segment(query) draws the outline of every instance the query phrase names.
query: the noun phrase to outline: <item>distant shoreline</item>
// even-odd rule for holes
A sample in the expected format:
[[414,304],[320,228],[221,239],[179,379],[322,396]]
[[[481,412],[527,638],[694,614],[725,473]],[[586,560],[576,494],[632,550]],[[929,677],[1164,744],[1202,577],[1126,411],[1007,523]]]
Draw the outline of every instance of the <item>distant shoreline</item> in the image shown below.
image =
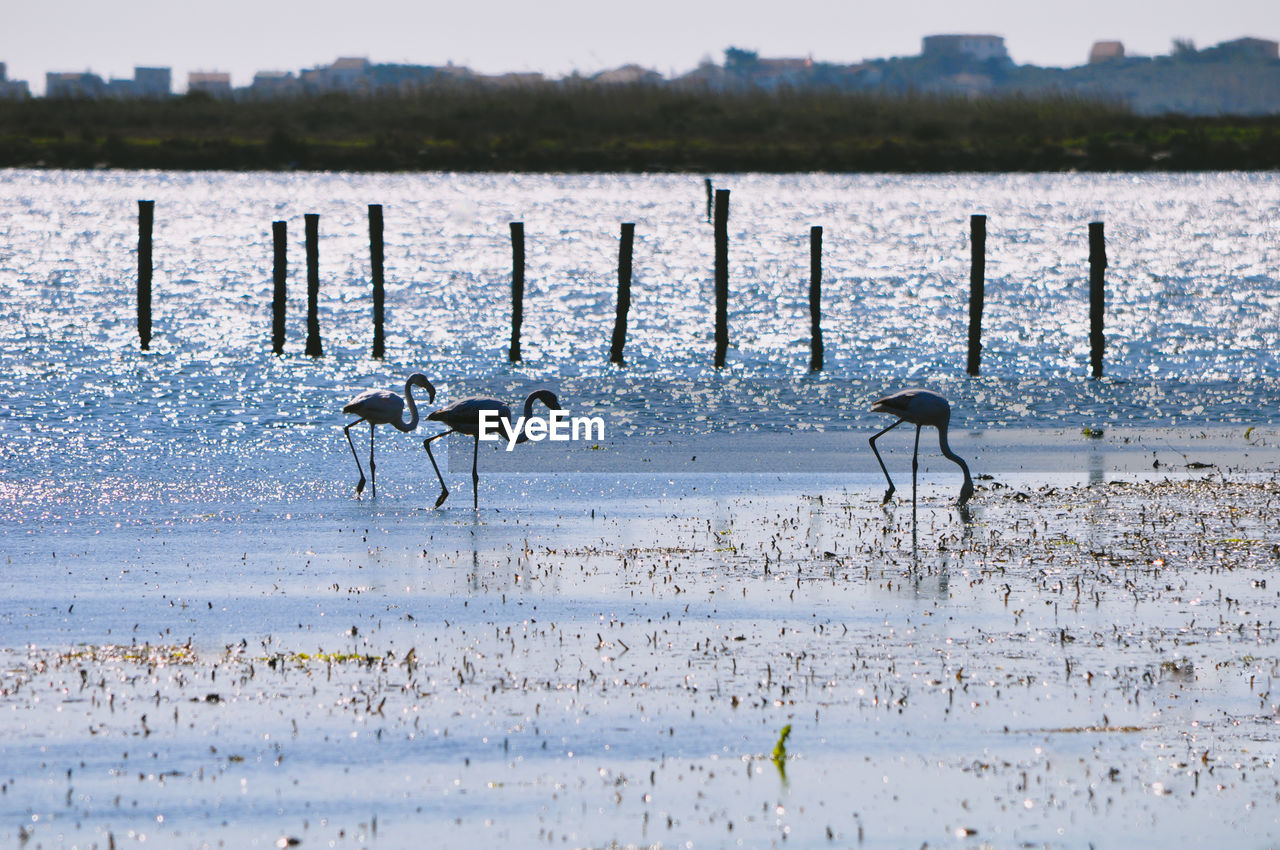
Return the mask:
[[1140,116],[1113,104],[1067,97],[1004,97],[981,99],[928,95],[889,96],[832,92],[691,92],[639,86],[617,88],[445,91],[367,98],[336,95],[279,102],[240,102],[195,95],[166,101],[50,101],[0,102],[0,167],[160,169],[164,170],[420,172],[424,171],[609,172],[918,173],[982,172],[1280,170],[1280,116]]

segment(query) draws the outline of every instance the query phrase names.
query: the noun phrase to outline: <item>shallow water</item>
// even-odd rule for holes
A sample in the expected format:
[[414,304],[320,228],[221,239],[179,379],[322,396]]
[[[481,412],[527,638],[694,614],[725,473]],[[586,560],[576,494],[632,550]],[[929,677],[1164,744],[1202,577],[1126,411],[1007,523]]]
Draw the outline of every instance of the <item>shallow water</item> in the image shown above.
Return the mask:
[[[566,476],[493,476],[492,494],[508,504],[533,491],[556,506],[517,505],[466,519],[394,499],[315,498],[310,504],[225,505],[176,519],[165,505],[139,511],[133,527],[82,523],[4,538],[13,560],[44,581],[10,583],[2,613],[0,837],[46,847],[149,843],[267,846],[290,835],[320,846],[414,846],[427,831],[440,846],[921,846],[1219,843],[1260,847],[1277,836],[1275,621],[1275,476],[1226,484],[1211,471],[1180,481],[1148,477],[1084,485],[1065,476],[1007,476],[961,516],[929,486],[914,535],[907,504],[882,510],[868,494],[821,476],[690,476],[620,482]],[[791,725],[785,758],[771,758],[782,726]]]
[[[1277,840],[1275,653],[1278,423],[1276,175],[738,176],[716,178],[733,191],[730,368],[711,370],[710,244],[701,179],[687,176],[233,175],[3,171],[0,183],[0,844],[30,847],[160,845],[418,846],[427,834],[442,846],[1069,846],[1266,845]],[[451,500],[429,511],[439,489],[416,439],[379,428],[379,496],[359,498],[339,407],[361,388],[398,388],[418,368],[436,380],[444,402],[478,391],[514,398],[549,384],[575,412],[605,416],[606,440],[481,452],[480,512],[472,512],[466,441],[444,448]],[[922,458],[919,524],[910,521],[907,428],[881,440],[899,499],[882,509],[883,478],[864,441],[883,421],[865,408],[883,389],[924,382],[955,402],[953,445],[983,478],[969,513],[951,508],[959,475],[930,442]],[[1086,223],[1107,220],[1112,283],[1107,380],[1086,380]],[[990,213],[984,377],[963,377],[969,213]],[[139,354],[133,327],[136,199],[157,199],[155,351]],[[369,360],[365,203],[387,204],[388,360]],[[607,366],[618,221],[637,222],[636,277],[627,370]],[[302,357],[301,214],[321,215],[323,360]],[[269,355],[270,221],[287,218],[293,231],[289,354]],[[807,228],[826,226],[826,373],[807,376]],[[530,258],[523,365],[506,363],[510,221],[525,220]],[[770,757],[789,723],[786,758]]]
[[[87,470],[146,468],[158,455],[231,466],[237,457],[291,456],[332,437],[337,402],[368,386],[401,387],[410,370],[429,373],[446,401],[479,392],[519,398],[532,386],[552,385],[576,412],[605,416],[610,436],[868,428],[878,420],[865,406],[886,388],[925,383],[954,399],[954,423],[965,428],[1264,423],[1280,422],[1280,289],[1274,224],[1280,217],[1277,174],[849,176],[717,175],[715,185],[732,189],[729,369],[712,370],[712,240],[701,177],[685,175],[226,174],[0,171],[0,446],[7,475],[26,480]],[[1108,224],[1107,379],[1087,379],[1087,222]],[[989,213],[983,377],[964,377],[968,290],[968,215]],[[154,353],[140,356],[134,324],[136,200],[156,199]],[[636,222],[635,282],[625,371],[607,365],[616,285],[617,229],[620,221]],[[386,205],[387,359],[372,361],[366,205]],[[321,319],[326,358],[302,357],[305,303],[301,216],[320,213]],[[272,220],[291,225],[288,356],[269,355]],[[824,224],[824,373],[808,376],[808,227]],[[508,221],[525,221],[528,259],[522,365],[508,364],[510,252]]]

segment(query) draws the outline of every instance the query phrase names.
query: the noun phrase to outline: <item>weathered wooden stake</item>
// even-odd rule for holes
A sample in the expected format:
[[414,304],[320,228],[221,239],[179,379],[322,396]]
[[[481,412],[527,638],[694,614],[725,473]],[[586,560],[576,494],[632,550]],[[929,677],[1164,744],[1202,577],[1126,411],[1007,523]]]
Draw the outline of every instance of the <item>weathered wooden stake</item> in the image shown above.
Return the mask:
[[383,211],[381,204],[370,204],[368,208],[371,258],[371,270],[373,313],[373,334],[372,357],[381,360],[385,354],[384,319],[384,274]]
[[513,260],[512,289],[512,331],[509,358],[510,362],[521,362],[520,333],[523,317],[523,299],[525,279],[525,260],[524,227],[523,222],[510,222],[512,244]]
[[1101,378],[1103,373],[1105,286],[1105,271],[1107,264],[1105,247],[1104,226],[1102,222],[1089,223],[1090,259],[1090,338],[1092,378]]
[[137,325],[142,351],[148,351],[152,334],[151,327],[151,304],[153,267],[152,254],[152,236],[154,213],[154,200],[140,200],[138,204],[139,210],[138,270],[137,291]]
[[631,300],[630,290],[632,274],[632,258],[635,224],[631,223],[622,223],[621,228],[618,271],[618,291],[615,324],[612,337],[610,357],[610,362],[624,366],[623,350],[625,343],[628,316]]
[[714,190],[711,178],[705,178],[705,184],[707,200],[706,214],[708,223],[712,223],[714,200]]
[[305,229],[308,299],[306,355],[313,357],[323,356],[318,315],[319,272],[318,267],[318,214],[305,214]]
[[730,192],[726,190],[715,190],[714,221],[715,265],[715,296],[716,300],[715,319],[715,368],[724,368],[728,344],[727,310],[728,292],[728,247],[727,226]]
[[822,227],[816,224],[809,228],[809,320],[813,325],[809,345],[809,372],[822,372]]
[[981,336],[981,324],[984,305],[986,216],[981,214],[971,215],[971,261],[968,352],[967,371],[969,375],[978,375],[980,370]]
[[283,354],[285,337],[287,250],[287,222],[275,220],[272,224],[274,247],[274,283],[272,309],[272,347],[275,354]]

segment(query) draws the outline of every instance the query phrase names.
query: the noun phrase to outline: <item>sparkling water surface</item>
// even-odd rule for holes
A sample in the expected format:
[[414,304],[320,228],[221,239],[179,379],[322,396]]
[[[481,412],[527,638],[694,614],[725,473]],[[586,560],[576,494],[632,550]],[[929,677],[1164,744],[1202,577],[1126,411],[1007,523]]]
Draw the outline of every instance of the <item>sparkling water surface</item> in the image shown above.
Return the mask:
[[[402,388],[407,373],[424,370],[442,391],[441,402],[480,392],[518,399],[534,386],[552,386],[573,411],[604,417],[610,436],[866,429],[884,419],[866,411],[869,400],[889,389],[920,383],[952,397],[954,424],[966,428],[1261,424],[1280,422],[1279,176],[1275,173],[930,175],[715,175],[715,186],[731,189],[729,367],[713,369],[713,241],[701,175],[319,174],[0,171],[0,446],[9,482],[87,476],[142,477],[162,457],[171,481],[174,459],[191,458],[193,469],[229,468],[246,457],[287,477],[317,444],[342,452],[340,403],[364,387]],[[1108,236],[1106,378],[1093,381],[1088,374],[1088,222],[1105,221]],[[965,377],[969,285],[969,215],[989,215],[982,377]],[[135,321],[137,199],[156,200],[152,352],[139,352]],[[369,202],[385,205],[387,358],[373,361],[367,208]],[[632,304],[624,370],[607,363],[615,306],[619,223],[636,222]],[[306,295],[302,218],[308,211],[320,214],[320,317],[325,357],[304,357]],[[284,357],[271,355],[272,223],[290,223],[288,343]],[[826,370],[809,375],[809,226],[824,226],[823,311]],[[510,364],[510,221],[526,223],[527,278],[521,364]]]

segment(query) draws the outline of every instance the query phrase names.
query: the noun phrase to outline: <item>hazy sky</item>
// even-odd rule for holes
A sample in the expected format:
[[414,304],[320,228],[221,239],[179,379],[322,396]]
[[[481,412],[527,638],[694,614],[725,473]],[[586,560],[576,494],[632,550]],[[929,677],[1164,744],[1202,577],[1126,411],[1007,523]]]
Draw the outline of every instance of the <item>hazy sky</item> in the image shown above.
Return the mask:
[[257,70],[294,70],[326,64],[339,56],[364,56],[373,61],[439,65],[451,61],[482,72],[541,71],[557,76],[576,71],[589,73],[634,61],[667,74],[693,69],[704,56],[721,62],[725,46],[758,50],[764,56],[806,56],[836,62],[918,54],[922,35],[954,32],[1002,34],[1015,62],[1062,66],[1081,65],[1095,39],[1121,39],[1130,54],[1165,54],[1174,38],[1189,38],[1201,47],[1244,35],[1280,39],[1280,4],[1275,0],[1077,0],[1068,3],[1033,0],[896,0],[875,3],[852,0],[647,0],[630,4],[607,0],[226,0],[6,0],[0,24],[0,60],[8,63],[10,79],[27,79],[36,93],[43,93],[45,72],[90,70],[104,76],[131,77],[134,65],[171,66],[176,90],[184,90],[189,70],[230,71],[234,85],[248,85]]

